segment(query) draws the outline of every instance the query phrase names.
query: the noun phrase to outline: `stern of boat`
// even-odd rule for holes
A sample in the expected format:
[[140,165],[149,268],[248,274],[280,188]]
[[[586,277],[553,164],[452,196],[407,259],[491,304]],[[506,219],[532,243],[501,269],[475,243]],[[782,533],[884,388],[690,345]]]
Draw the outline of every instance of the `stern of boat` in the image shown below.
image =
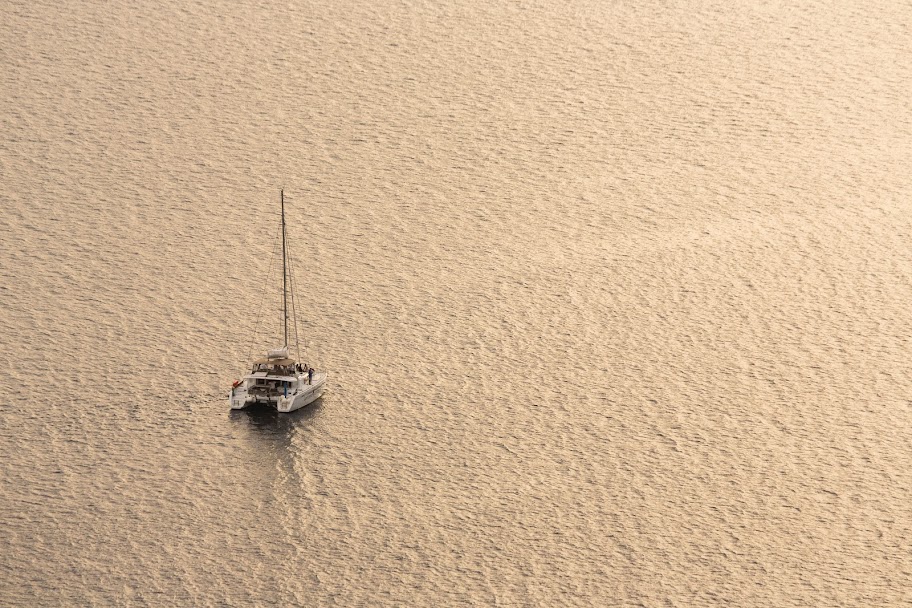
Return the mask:
[[236,388],[233,388],[229,396],[229,404],[231,408],[236,410],[243,409],[252,401],[246,390],[239,387]]
[[293,395],[279,397],[276,403],[276,410],[283,413],[291,412],[306,406],[322,396],[326,378],[326,372],[317,372],[314,375],[312,384],[306,383],[306,376],[300,376],[301,383]]

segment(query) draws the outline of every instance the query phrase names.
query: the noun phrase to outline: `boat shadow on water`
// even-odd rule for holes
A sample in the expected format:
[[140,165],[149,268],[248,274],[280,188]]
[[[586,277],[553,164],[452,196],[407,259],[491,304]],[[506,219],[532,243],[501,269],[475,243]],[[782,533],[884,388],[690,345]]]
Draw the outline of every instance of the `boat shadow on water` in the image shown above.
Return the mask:
[[286,482],[297,488],[304,483],[300,476],[299,467],[302,462],[302,455],[307,453],[316,435],[319,435],[317,421],[323,406],[322,399],[318,399],[309,405],[290,413],[280,413],[269,407],[249,407],[242,410],[230,410],[229,419],[232,426],[236,426],[240,446],[247,451],[243,458],[246,470],[267,487],[277,487]]
[[277,433],[286,433],[300,423],[314,420],[320,415],[323,405],[323,397],[304,407],[289,413],[279,413],[274,408],[264,405],[250,406],[241,410],[229,410],[229,416],[232,420],[249,422],[250,427],[263,431]]

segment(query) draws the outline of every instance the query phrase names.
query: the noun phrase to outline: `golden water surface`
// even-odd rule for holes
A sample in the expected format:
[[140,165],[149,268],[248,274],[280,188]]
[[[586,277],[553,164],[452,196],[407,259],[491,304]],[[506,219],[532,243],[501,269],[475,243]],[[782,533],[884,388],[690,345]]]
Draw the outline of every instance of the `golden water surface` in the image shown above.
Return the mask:
[[[499,1],[65,2],[11,0],[0,10],[0,605],[117,605],[893,606],[912,601],[912,7],[908,2]],[[266,281],[282,186],[285,190],[305,359],[329,373],[329,392],[319,403],[288,416],[228,412],[227,389],[247,369],[257,307],[269,295],[253,355],[279,342],[274,282]]]

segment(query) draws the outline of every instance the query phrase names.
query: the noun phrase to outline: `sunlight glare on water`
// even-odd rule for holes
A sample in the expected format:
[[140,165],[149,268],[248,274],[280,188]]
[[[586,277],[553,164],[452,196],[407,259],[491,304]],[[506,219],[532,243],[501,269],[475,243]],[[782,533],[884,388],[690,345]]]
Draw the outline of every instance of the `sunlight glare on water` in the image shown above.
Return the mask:
[[[912,535],[912,186],[912,41],[909,3],[603,2],[332,2],[61,3],[13,1],[0,10],[0,345],[5,372],[0,378],[0,605],[183,605],[894,606],[910,600]],[[265,279],[284,186],[306,358],[330,374],[326,397],[294,415],[228,411],[227,390],[247,369],[256,309],[266,293],[265,318],[252,354],[280,343],[275,285]]]

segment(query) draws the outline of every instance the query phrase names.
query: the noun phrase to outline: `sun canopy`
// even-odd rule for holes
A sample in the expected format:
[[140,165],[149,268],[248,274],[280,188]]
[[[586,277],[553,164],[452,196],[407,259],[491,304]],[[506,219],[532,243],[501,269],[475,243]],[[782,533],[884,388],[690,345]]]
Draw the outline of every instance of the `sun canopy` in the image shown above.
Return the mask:
[[255,365],[265,364],[269,365],[282,366],[287,366],[292,365],[296,362],[294,360],[289,358],[283,359],[262,359],[254,361]]

